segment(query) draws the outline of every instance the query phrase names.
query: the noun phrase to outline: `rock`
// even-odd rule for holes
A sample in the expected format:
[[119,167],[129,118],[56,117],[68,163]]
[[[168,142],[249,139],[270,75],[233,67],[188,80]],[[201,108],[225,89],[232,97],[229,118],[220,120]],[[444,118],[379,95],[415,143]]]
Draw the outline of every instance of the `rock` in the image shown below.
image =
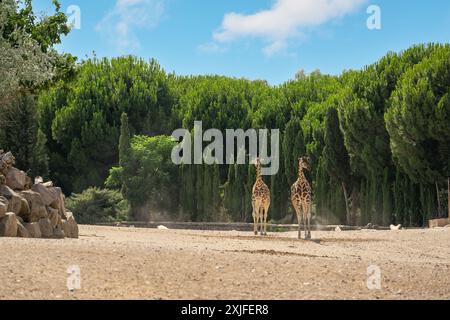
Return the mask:
[[12,167],[7,171],[6,176],[6,185],[12,189],[15,190],[24,190],[27,184],[27,178],[26,173],[14,167]]
[[396,226],[391,224],[390,226],[390,230],[395,231],[401,230],[402,226],[401,224],[400,224]]
[[48,217],[49,218],[51,222],[52,228],[55,228],[58,224],[60,220],[59,213],[58,209],[55,209],[51,207],[47,207]]
[[18,227],[16,215],[12,212],[8,212],[4,217],[0,219],[0,237],[16,237],[17,235],[17,231]]
[[63,219],[62,222],[62,229],[64,232],[66,237],[71,238],[71,228],[70,223],[66,220]]
[[78,226],[73,216],[73,213],[71,212],[66,212],[67,222],[68,226],[65,227],[68,229],[69,233],[66,233],[66,237],[70,238],[74,238],[78,239],[79,235],[79,231]]
[[4,153],[4,151],[2,150],[0,150],[0,172],[6,173],[15,163],[15,159],[11,152]]
[[54,186],[52,181],[47,181],[49,182],[42,183],[45,187],[50,188],[48,187],[53,187]]
[[6,214],[8,207],[8,201],[5,197],[1,196],[0,197],[0,218],[3,218]]
[[29,221],[30,214],[31,212],[30,207],[27,200],[25,198],[21,197],[21,209],[18,215],[19,216],[24,219],[24,220]]
[[33,223],[28,223],[24,224],[25,227],[28,231],[31,238],[40,238],[42,237],[40,229],[40,226],[38,222],[31,222]]
[[58,209],[59,206],[60,196],[62,192],[60,188],[51,187],[47,188],[42,184],[35,184],[31,189],[31,190],[40,194],[45,206],[50,206],[56,209]]
[[67,219],[66,214],[65,199],[65,195],[61,192],[59,204],[59,213],[62,218]]
[[53,230],[50,219],[46,218],[39,220],[39,226],[42,238],[52,238],[53,236]]
[[28,220],[25,221],[29,222],[38,222],[40,219],[49,217],[48,216],[47,211],[43,201],[42,198],[39,193],[31,191],[32,190],[26,190],[28,191],[24,191],[20,192],[20,196],[26,199],[30,208],[30,214]]
[[17,224],[17,237],[24,238],[30,238],[30,234],[28,230],[25,227],[23,223],[18,221]]
[[8,207],[7,211],[10,212],[14,212],[12,213],[18,214],[21,212],[22,202],[21,197],[15,192],[12,189],[5,185],[1,186],[0,187],[0,196],[1,196],[5,197],[8,201]]
[[53,230],[53,238],[58,239],[63,239],[65,238],[65,234],[64,230],[60,229],[62,228],[58,226]]
[[157,227],[157,229],[162,230],[170,230],[168,228],[162,225],[161,225]]
[[335,232],[340,232],[343,230],[338,226],[335,228]]
[[16,215],[16,218],[19,224],[20,222],[23,226],[24,223],[24,220],[20,217]]

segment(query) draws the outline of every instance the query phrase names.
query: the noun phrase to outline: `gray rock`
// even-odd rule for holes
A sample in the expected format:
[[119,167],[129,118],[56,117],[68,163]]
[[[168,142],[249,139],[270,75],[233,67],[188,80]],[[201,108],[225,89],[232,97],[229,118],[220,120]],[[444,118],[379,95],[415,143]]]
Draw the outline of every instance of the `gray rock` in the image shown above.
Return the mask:
[[40,219],[49,217],[48,216],[47,211],[43,201],[42,198],[39,193],[31,191],[32,190],[26,190],[28,191],[24,191],[20,192],[20,196],[26,199],[30,208],[30,213],[29,217],[27,221],[31,223],[32,222],[38,222]]
[[53,238],[58,239],[64,239],[65,237],[65,232],[60,228],[62,227],[57,226],[53,231]]
[[18,226],[17,219],[15,214],[11,212],[8,212],[4,217],[0,219],[0,237],[15,237],[17,236],[17,232]]
[[6,185],[12,189],[15,190],[24,190],[27,184],[27,178],[26,173],[14,167],[12,167],[7,171],[6,176]]
[[51,207],[47,207],[48,217],[49,218],[51,222],[52,228],[54,228],[58,225],[60,220],[59,213],[58,209],[55,209]]
[[12,213],[18,214],[21,212],[22,206],[22,199],[19,195],[6,185],[2,185],[1,187],[0,185],[0,196],[2,196],[8,200],[8,207],[7,211],[10,212],[14,212]]
[[17,223],[17,237],[26,238],[30,238],[30,234],[28,230],[25,228],[24,224],[19,221]]
[[25,227],[28,231],[31,238],[40,238],[42,237],[40,229],[40,224],[37,222],[31,222],[33,223],[28,223],[24,224]]
[[65,237],[78,239],[79,237],[79,229],[77,224],[75,220],[72,212],[66,212],[67,221],[68,227],[67,226],[64,228],[68,228],[69,232],[70,233],[65,235],[67,236]]
[[60,188],[51,187],[47,187],[42,184],[35,184],[31,189],[31,190],[40,194],[44,203],[45,206],[50,206],[54,208],[58,209],[59,206],[60,196],[62,192]]
[[52,238],[53,236],[53,230],[50,219],[46,218],[39,220],[39,226],[42,238]]
[[8,207],[8,201],[5,197],[1,196],[0,197],[0,218],[3,218],[6,214]]

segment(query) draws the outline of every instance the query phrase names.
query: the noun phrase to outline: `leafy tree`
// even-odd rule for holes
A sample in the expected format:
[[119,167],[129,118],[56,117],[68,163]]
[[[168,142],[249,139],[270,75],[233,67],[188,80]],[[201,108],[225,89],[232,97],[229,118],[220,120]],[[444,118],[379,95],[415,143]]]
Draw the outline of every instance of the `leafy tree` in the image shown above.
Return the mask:
[[[49,143],[49,149],[52,158],[67,158],[68,160],[63,166],[70,174],[59,181],[68,192],[81,190],[89,186],[101,186],[110,168],[118,162],[118,145],[120,133],[120,120],[123,112],[127,113],[130,125],[129,130],[131,134],[146,134],[151,135],[168,134],[173,103],[171,90],[168,85],[166,74],[154,60],[147,63],[142,60],[131,57],[85,61],[78,70],[76,79],[68,84],[60,84],[40,96],[39,112]],[[52,172],[59,169],[51,168]],[[50,161],[51,167],[54,161]]]
[[74,194],[69,198],[67,198],[66,203],[67,208],[72,211],[78,223],[87,224],[106,222],[122,221],[127,220],[128,210],[128,205],[119,192],[106,189],[90,188],[79,194]]
[[352,179],[348,153],[345,147],[342,133],[339,126],[339,118],[337,110],[331,106],[328,110],[326,118],[324,141],[325,145],[323,152],[324,165],[329,175],[342,185],[342,189],[345,199],[347,218],[346,216],[347,223],[351,223],[353,219],[351,218],[349,206],[348,191]]
[[129,127],[128,117],[126,113],[122,113],[121,120],[120,134],[119,141],[119,165],[123,167],[126,163],[127,157],[130,150],[130,139],[131,139]]
[[126,192],[123,196],[129,201],[131,208],[131,212],[134,218],[139,219],[148,219],[152,211],[165,212],[174,213],[178,205],[178,168],[171,162],[171,152],[175,144],[171,137],[163,136],[148,137],[146,136],[134,136],[131,140],[131,145],[129,159],[123,168],[122,177],[122,183],[125,187]]

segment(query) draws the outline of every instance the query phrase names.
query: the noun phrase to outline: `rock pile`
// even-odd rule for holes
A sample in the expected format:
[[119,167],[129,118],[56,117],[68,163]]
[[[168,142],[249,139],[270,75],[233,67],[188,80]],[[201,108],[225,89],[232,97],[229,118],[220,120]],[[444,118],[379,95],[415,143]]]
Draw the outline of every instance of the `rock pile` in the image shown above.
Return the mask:
[[78,226],[71,212],[67,211],[65,207],[65,197],[60,188],[54,187],[52,182],[43,182],[42,178],[36,178],[34,184],[31,178],[26,175],[26,173],[14,167],[15,159],[11,152],[6,153],[0,149],[0,237],[48,238],[58,239],[69,238],[78,238]]

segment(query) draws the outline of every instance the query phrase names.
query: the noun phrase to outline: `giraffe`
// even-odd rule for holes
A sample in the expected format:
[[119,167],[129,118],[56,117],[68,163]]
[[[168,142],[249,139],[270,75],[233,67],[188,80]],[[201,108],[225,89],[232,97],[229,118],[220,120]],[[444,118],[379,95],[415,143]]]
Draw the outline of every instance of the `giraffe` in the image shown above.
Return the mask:
[[309,170],[308,162],[307,158],[301,157],[303,158],[299,158],[298,179],[293,185],[291,189],[291,199],[292,203],[297,215],[299,228],[298,229],[298,239],[301,239],[301,222],[303,218],[304,229],[305,231],[305,239],[311,239],[311,230],[310,226],[311,214],[311,187],[309,183],[304,174],[304,169]]
[[255,162],[256,170],[256,181],[253,187],[252,194],[252,199],[254,227],[254,232],[256,236],[258,233],[258,228],[259,220],[261,220],[261,235],[267,235],[267,217],[271,199],[270,198],[270,192],[268,186],[264,182],[261,175],[261,163],[258,157]]

